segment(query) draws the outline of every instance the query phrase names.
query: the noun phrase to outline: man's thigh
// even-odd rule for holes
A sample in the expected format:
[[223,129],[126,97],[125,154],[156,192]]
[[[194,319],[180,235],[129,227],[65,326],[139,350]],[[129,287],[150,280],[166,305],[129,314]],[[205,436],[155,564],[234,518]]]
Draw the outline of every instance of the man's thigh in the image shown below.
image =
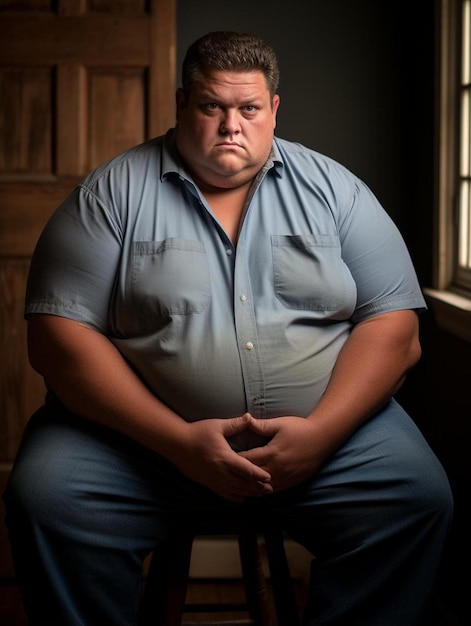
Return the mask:
[[32,419],[26,430],[10,479],[6,495],[8,513],[13,527],[15,515],[25,519],[85,544],[142,550],[149,549],[164,536],[182,514],[200,507],[204,508],[217,506],[218,498],[184,477],[164,459],[114,431],[69,415],[50,414],[43,408]]

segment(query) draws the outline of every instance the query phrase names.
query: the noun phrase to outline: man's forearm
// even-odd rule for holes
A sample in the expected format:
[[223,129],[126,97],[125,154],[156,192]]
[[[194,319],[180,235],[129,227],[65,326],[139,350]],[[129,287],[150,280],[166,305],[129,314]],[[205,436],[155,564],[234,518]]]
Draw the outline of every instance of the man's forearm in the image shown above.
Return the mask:
[[184,434],[188,424],[153,395],[107,337],[80,323],[62,317],[43,315],[31,315],[28,322],[28,342],[31,365],[43,376],[48,386],[69,410],[80,416],[117,430],[166,457]]
[[315,420],[332,440],[333,449],[349,436],[357,427],[390,399],[401,385],[409,369],[414,366],[420,357],[420,345],[418,339],[418,326],[417,315],[412,311],[405,310],[379,315],[355,326],[348,340],[341,351],[324,395],[309,418]]

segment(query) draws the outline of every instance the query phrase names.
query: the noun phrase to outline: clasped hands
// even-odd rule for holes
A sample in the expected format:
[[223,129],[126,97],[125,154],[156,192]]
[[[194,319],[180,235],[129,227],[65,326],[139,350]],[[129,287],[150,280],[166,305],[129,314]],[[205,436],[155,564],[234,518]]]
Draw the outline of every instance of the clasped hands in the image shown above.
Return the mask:
[[[241,502],[248,498],[266,496],[286,489],[300,483],[315,472],[323,460],[320,450],[316,450],[317,427],[314,421],[294,416],[286,416],[259,420],[247,413],[239,417],[224,419],[209,419],[186,423],[182,452],[177,459],[172,459],[181,472],[193,480],[207,487],[225,499]],[[241,452],[235,452],[230,446],[227,439],[248,429],[268,439],[265,445]]]

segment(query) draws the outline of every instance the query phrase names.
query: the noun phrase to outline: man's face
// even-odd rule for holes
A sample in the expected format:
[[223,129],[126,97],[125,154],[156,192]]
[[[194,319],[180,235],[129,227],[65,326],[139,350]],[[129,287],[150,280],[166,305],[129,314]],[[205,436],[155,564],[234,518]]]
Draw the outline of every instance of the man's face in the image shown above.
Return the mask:
[[264,164],[270,152],[275,127],[279,96],[271,97],[262,71],[240,72],[214,70],[208,69],[194,84],[188,95],[181,90],[177,91],[177,147],[191,173],[201,188],[230,188],[237,187],[251,180]]

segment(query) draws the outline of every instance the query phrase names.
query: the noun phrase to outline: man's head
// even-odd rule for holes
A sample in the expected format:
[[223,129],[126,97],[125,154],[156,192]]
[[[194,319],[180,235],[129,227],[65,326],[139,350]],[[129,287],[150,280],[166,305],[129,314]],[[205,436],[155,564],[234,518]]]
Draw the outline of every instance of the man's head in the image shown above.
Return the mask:
[[184,91],[188,93],[202,72],[209,69],[238,72],[260,71],[264,74],[268,89],[272,97],[277,93],[279,78],[279,72],[277,58],[273,49],[261,38],[253,34],[219,31],[207,34],[195,41],[188,49],[182,65],[182,86]]
[[218,32],[209,34],[195,42],[189,49],[183,65],[183,87],[177,91],[177,124],[176,131],[177,147],[187,166],[200,188],[229,189],[248,184],[263,166],[270,153],[276,121],[279,97],[276,93],[279,75],[275,54],[271,48],[256,36],[243,34]]

